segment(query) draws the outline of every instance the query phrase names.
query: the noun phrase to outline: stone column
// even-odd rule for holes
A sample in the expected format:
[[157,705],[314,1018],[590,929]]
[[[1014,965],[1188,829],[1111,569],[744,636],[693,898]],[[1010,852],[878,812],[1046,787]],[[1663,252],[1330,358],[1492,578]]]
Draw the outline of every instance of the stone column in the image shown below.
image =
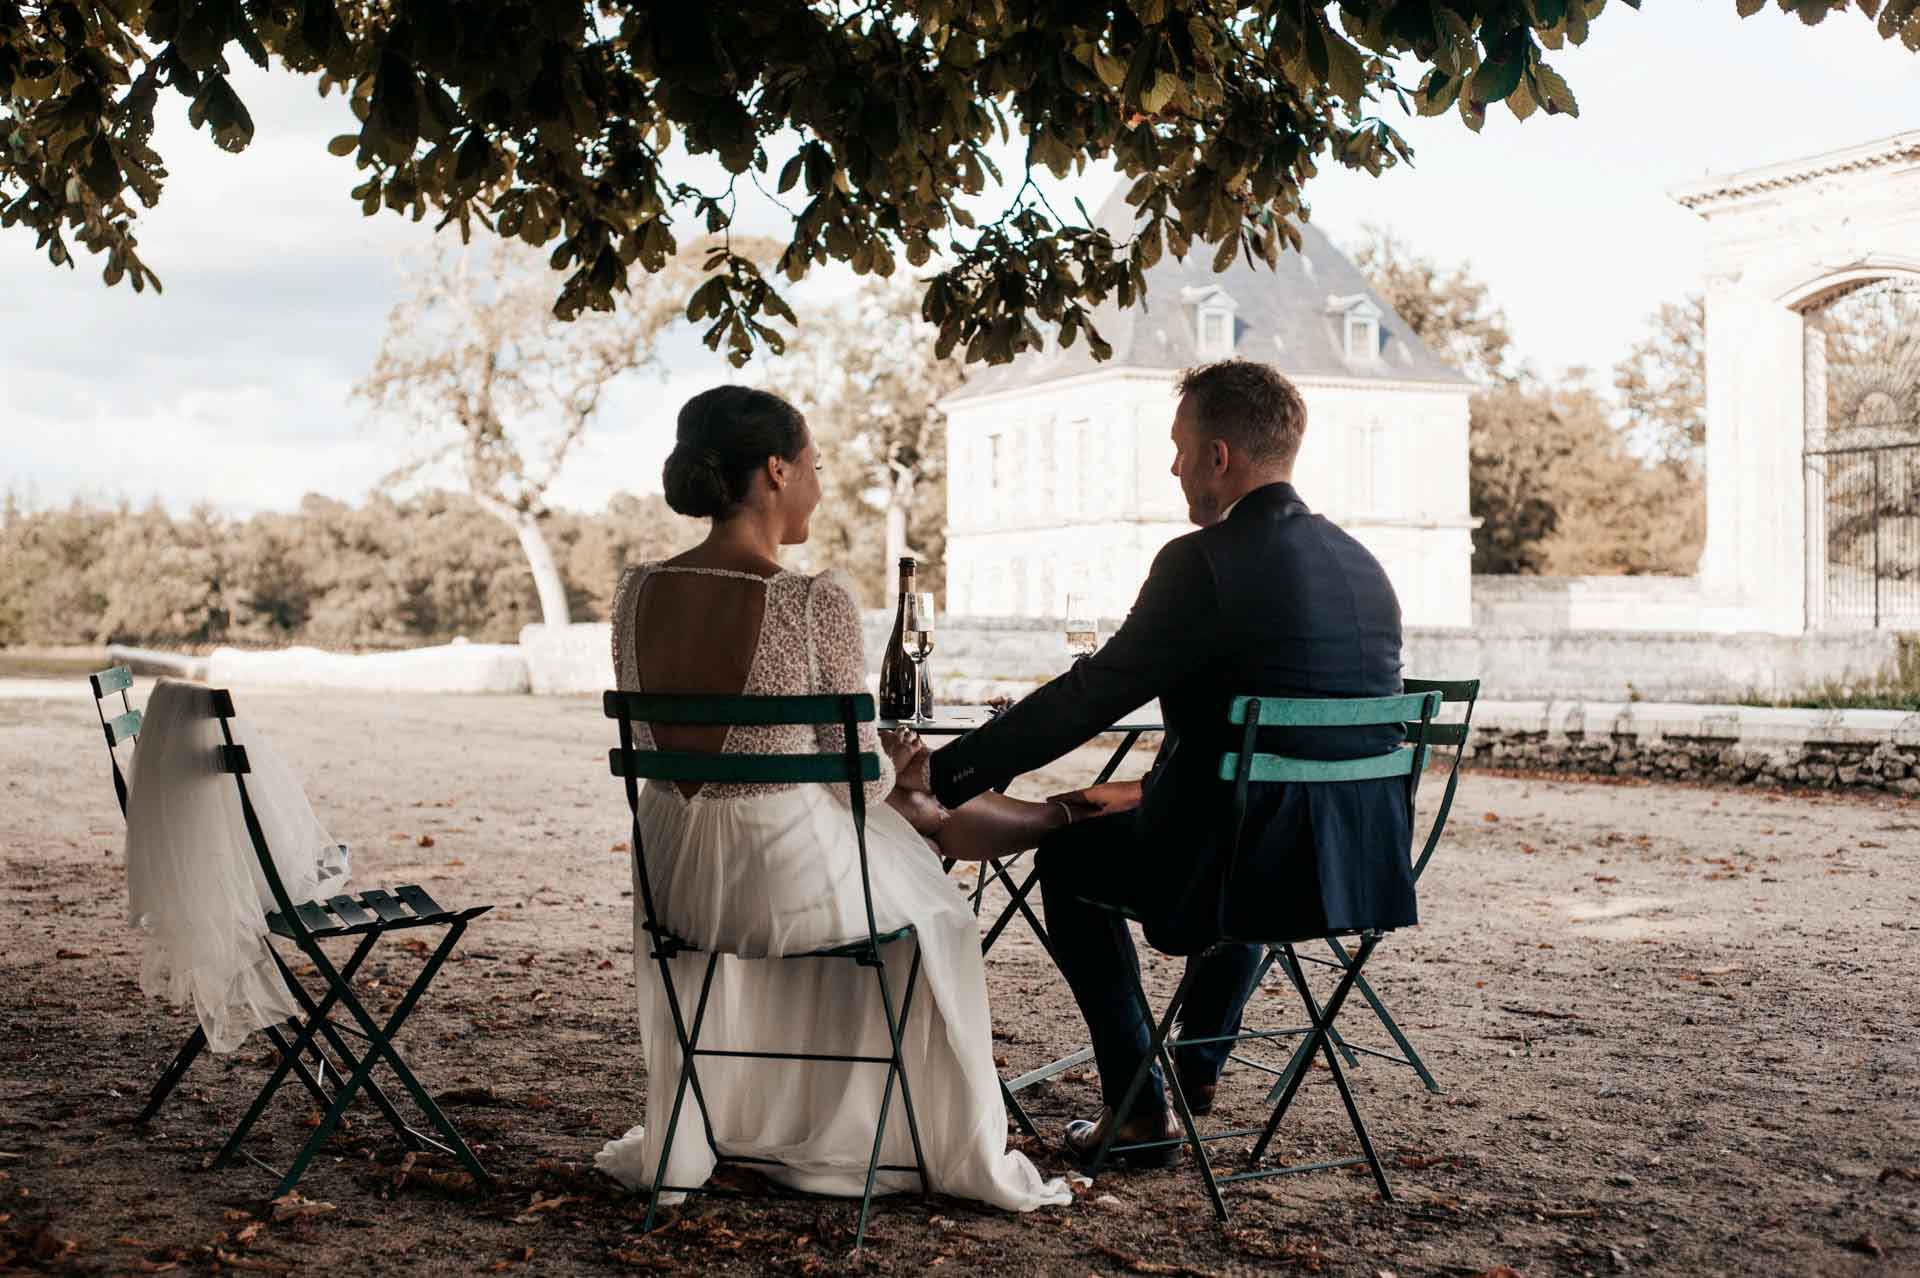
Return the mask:
[[[1827,582],[1827,493],[1828,457],[1809,453],[1805,458],[1806,625],[1809,630],[1822,628],[1826,620]],[[1817,446],[1827,432],[1827,332],[1823,315],[1817,311],[1803,312],[1803,421],[1806,446]]]
[[1707,296],[1707,471],[1708,537],[1700,568],[1707,602],[1733,610],[1737,628],[1797,634],[1805,629],[1806,573],[1805,539],[1806,515],[1803,466],[1804,336],[1800,314],[1725,277],[1711,282]]

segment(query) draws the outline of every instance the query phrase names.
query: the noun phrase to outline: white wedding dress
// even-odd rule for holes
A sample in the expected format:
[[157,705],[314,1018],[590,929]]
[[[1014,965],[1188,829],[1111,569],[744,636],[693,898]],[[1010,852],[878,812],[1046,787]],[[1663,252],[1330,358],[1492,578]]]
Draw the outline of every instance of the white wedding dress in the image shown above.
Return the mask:
[[[886,1055],[888,1032],[873,971],[841,960],[752,961],[821,948],[867,934],[858,853],[844,787],[709,785],[688,798],[673,784],[649,782],[640,791],[639,825],[657,908],[665,925],[702,948],[722,949],[699,1045],[718,1048]],[[1020,1212],[1073,1200],[1063,1180],[1044,1180],[1024,1155],[1006,1148],[1007,1120],[991,1050],[991,1026],[976,919],[927,844],[885,800],[894,776],[872,726],[861,728],[862,748],[880,754],[882,776],[866,786],[868,854],[878,927],[915,924],[923,962],[904,1037],[904,1057],[933,1189]],[[869,1064],[743,1060],[702,1056],[697,1069],[714,1138],[723,1153],[778,1160],[767,1173],[790,1188],[857,1197],[862,1191],[887,1069]],[[642,586],[654,574],[694,573],[764,582],[765,610],[743,693],[776,694],[864,691],[866,678],[858,610],[843,578],[780,572],[770,578],[648,563],[629,569],[618,584],[613,611],[613,665],[621,689],[644,690],[634,643]],[[651,1188],[682,1063],[657,963],[652,959],[636,882],[635,941],[640,1021],[647,1067],[647,1120],[597,1154],[597,1166],[629,1187]],[[844,748],[841,727],[739,727],[730,729],[723,748],[736,752],[814,752]],[[705,1183],[714,1167],[698,1103],[688,1089],[665,1182],[688,1187]],[[881,1162],[913,1165],[911,1137],[896,1085]],[[693,953],[673,960],[674,979],[689,1021],[708,957]],[[913,954],[911,938],[885,946],[887,976],[897,1010]],[[918,1190],[912,1173],[880,1173],[884,1191]],[[641,748],[654,748],[651,736],[638,724]]]

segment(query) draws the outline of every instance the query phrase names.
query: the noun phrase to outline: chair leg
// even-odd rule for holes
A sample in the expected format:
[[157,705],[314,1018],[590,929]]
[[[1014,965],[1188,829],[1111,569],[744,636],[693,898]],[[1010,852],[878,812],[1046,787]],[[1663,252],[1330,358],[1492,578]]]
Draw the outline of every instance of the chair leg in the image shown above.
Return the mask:
[[[903,1104],[921,1180],[923,1200],[930,1199],[932,1191],[907,1073],[900,1043],[896,1039],[894,1052],[899,1064]],[[916,935],[914,956],[911,963],[898,1018],[898,1038],[904,1037],[920,971],[921,953]]]
[[[1319,1015],[1319,1005],[1306,981],[1305,970],[1291,944],[1278,947],[1284,957],[1283,969],[1312,1016]],[[1297,1071],[1309,1069],[1315,1049],[1308,1040],[1302,1039],[1266,1096],[1267,1104],[1275,1103]],[[1337,1030],[1329,1025],[1329,1037],[1345,1056],[1349,1064],[1358,1065],[1357,1056],[1339,1035]]]
[[[704,1113],[704,1102],[700,1101],[696,1073],[696,1049],[708,1005],[712,982],[720,954],[710,954],[691,1028],[684,1022],[668,960],[656,952],[655,956],[660,965],[676,1036],[682,1055],[682,1064],[666,1129],[662,1135],[661,1150],[642,1227],[642,1233],[651,1231],[658,1212],[660,1195],[665,1184],[666,1169],[677,1130],[686,1094],[691,1084]],[[709,1128],[709,1144],[717,1157],[718,1151]]]
[[[363,1086],[395,1132],[396,1136],[407,1148],[417,1150],[423,1143],[399,1112],[385,1092],[370,1076]],[[318,1031],[344,1064],[344,1068],[335,1067],[343,1078],[351,1074],[360,1063],[357,1053],[353,1052],[329,1020],[321,1018],[316,1022]],[[269,945],[270,950],[288,988],[311,1022],[315,1017],[316,1003],[277,949]],[[323,1110],[329,1102],[323,1098],[321,1102]]]
[[[891,1057],[882,1094],[874,1141],[869,1160],[856,1231],[855,1253],[862,1249],[876,1182],[895,1081],[899,1080],[913,1138],[917,1162],[922,1179],[924,1196],[928,1188],[924,1158],[920,1148],[916,1120],[913,1115],[901,1044],[907,1008],[904,1000],[900,1016],[894,1014],[885,969],[885,960],[876,955],[872,964],[882,997],[882,1007],[887,1019],[891,1048]],[[912,971],[917,976],[919,958],[918,941]]]
[[[465,930],[465,919],[456,919],[449,927],[446,937],[432,954],[383,1027],[374,1020],[316,943],[305,951],[329,984],[329,994],[335,994],[368,1036],[368,1050],[282,1180],[280,1194],[290,1192],[307,1165],[331,1133],[349,1103],[382,1058],[475,1180],[483,1185],[492,1179],[452,1124],[401,1057],[392,1042]],[[369,933],[369,941],[381,933]]]
[[145,1106],[135,1120],[136,1124],[145,1124],[155,1116],[207,1044],[205,1032],[197,1023],[190,1035],[156,1083]]
[[[1404,1063],[1413,1068],[1431,1093],[1440,1094],[1442,1090],[1411,1043],[1364,976],[1356,979],[1356,987],[1387,1031],[1403,1055]],[[1333,938],[1327,938],[1328,943],[1343,965],[1351,965],[1351,959],[1343,946]]]
[[[1290,956],[1287,971],[1303,998],[1311,1003],[1314,999],[1311,988],[1306,979],[1304,966],[1297,960],[1297,955],[1292,946],[1287,946],[1287,952]],[[1358,1066],[1358,1057],[1340,1035],[1336,1027],[1329,1024],[1328,1037],[1351,1066]]]
[[290,1071],[299,1051],[304,1051],[338,999],[342,988],[350,981],[372,949],[377,933],[368,933],[356,947],[347,964],[329,980],[328,990],[310,1012],[308,1021],[294,1041],[292,1051],[282,1052],[280,1060],[257,1094],[251,1106],[212,1161],[214,1167],[223,1166],[237,1152],[251,1129]]
[[[1302,998],[1313,1025],[1301,1049],[1308,1052],[1318,1050],[1323,1054],[1341,1096],[1366,1161],[1384,1201],[1394,1201],[1391,1190],[1332,1043],[1330,1030],[1379,938],[1367,936],[1322,1011],[1307,992]],[[1297,1093],[1306,1071],[1303,1067],[1293,1070],[1284,1082],[1284,1090],[1249,1158],[1249,1167],[1260,1162]],[[1284,956],[1297,987],[1305,992],[1305,975],[1291,946],[1285,946]]]

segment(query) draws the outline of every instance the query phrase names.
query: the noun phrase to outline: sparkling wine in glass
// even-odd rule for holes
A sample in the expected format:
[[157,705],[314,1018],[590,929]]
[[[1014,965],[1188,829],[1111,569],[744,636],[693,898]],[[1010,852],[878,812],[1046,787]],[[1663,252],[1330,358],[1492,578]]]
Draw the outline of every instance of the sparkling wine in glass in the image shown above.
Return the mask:
[[1091,656],[1099,647],[1098,623],[1091,595],[1084,593],[1071,593],[1067,597],[1064,631],[1068,649],[1077,657]]
[[915,721],[924,723],[932,719],[930,699],[925,681],[924,664],[933,651],[935,626],[934,596],[929,592],[917,592],[905,596],[906,606],[903,634],[907,654],[915,669],[916,705]]

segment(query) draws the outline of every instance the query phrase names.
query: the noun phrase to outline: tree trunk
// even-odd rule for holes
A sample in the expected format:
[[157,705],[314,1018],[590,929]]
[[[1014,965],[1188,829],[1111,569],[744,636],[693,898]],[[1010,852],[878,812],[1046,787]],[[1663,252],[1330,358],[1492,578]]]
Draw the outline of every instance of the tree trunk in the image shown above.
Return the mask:
[[541,608],[543,622],[550,627],[570,625],[570,614],[564,584],[551,550],[537,519],[530,515],[519,515],[512,521],[532,572]]
[[892,608],[898,589],[898,561],[909,553],[907,542],[907,520],[915,489],[915,476],[913,470],[895,464],[885,512],[884,561],[880,578],[887,583],[887,607]]

